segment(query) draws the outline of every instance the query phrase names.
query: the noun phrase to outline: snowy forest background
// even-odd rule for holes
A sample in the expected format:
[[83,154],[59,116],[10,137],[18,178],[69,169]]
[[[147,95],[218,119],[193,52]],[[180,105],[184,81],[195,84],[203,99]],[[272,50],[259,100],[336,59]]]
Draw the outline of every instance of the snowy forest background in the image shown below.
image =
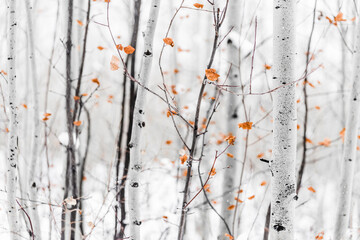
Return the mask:
[[[73,118],[74,154],[78,195],[73,199],[71,183],[66,189],[66,181],[71,181],[67,164],[69,137],[66,104],[66,89],[68,85],[67,64],[68,1],[52,0],[16,1],[16,44],[15,53],[18,150],[17,168],[18,180],[14,187],[17,201],[16,206],[20,229],[11,235],[7,208],[9,201],[8,159],[11,110],[9,106],[9,46],[10,6],[14,0],[5,0],[0,8],[0,72],[0,153],[2,161],[0,165],[0,239],[33,239],[33,232],[36,239],[131,239],[129,227],[129,185],[122,185],[127,156],[133,115],[132,97],[130,92],[141,87],[125,75],[119,54],[128,62],[128,72],[136,79],[144,67],[144,37],[153,1],[141,0],[73,0],[71,71],[71,107],[78,102],[80,117]],[[203,93],[199,121],[199,136],[192,165],[192,174],[187,201],[196,196],[188,205],[183,239],[267,239],[268,226],[266,222],[271,198],[270,188],[271,176],[268,162],[272,157],[273,135],[273,98],[277,85],[273,81],[273,1],[257,0],[214,0],[215,2],[203,0],[159,0],[159,10],[153,42],[152,63],[148,77],[145,105],[145,122],[140,134],[139,155],[143,165],[140,174],[141,183],[137,205],[140,216],[141,239],[151,240],[178,239],[179,227],[189,154],[178,134],[190,146],[199,93],[212,54],[217,15],[223,19],[212,67],[219,76],[217,81],[208,80]],[[305,165],[297,195],[294,224],[295,239],[337,239],[334,235],[338,206],[342,192],[341,173],[345,134],[351,132],[358,133],[357,129],[345,129],[349,108],[348,100],[353,86],[353,74],[356,25],[359,17],[356,8],[356,1],[297,0],[295,4],[295,77],[297,121],[296,179],[304,158]],[[349,222],[343,239],[359,239],[359,168],[355,163]],[[76,212],[75,235],[70,234],[70,212]],[[136,24],[136,10],[140,5],[136,46],[132,38]],[[232,188],[225,190],[223,181],[230,178],[233,183]],[[132,54],[122,48],[130,45],[136,49]],[[235,73],[237,81],[231,86],[227,85]],[[119,193],[122,188],[126,197],[119,201]],[[229,230],[224,228],[224,209]],[[81,76],[81,86],[76,93],[79,76]],[[170,104],[177,107],[178,112],[168,108]],[[34,149],[34,139],[38,139],[38,147]],[[233,144],[231,135],[237,137]],[[124,210],[127,218],[122,220]]]

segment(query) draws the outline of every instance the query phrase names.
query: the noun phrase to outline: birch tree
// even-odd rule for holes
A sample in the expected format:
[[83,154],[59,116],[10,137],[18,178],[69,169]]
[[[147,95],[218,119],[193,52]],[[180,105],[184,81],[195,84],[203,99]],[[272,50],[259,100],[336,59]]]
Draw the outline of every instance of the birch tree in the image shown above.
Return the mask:
[[20,224],[18,214],[16,199],[18,176],[17,178],[18,155],[18,131],[17,108],[16,83],[15,55],[16,51],[16,31],[17,27],[16,10],[16,0],[10,0],[8,8],[9,10],[9,23],[8,46],[8,101],[10,112],[10,117],[8,139],[8,151],[7,174],[7,191],[8,205],[7,214],[11,239],[14,240],[20,239]]
[[129,186],[129,215],[130,239],[135,240],[140,240],[140,229],[141,223],[139,207],[139,192],[141,188],[141,176],[140,174],[142,170],[141,149],[141,134],[142,130],[145,126],[145,107],[147,91],[143,88],[148,85],[148,81],[150,76],[153,56],[153,40],[155,32],[158,16],[160,5],[160,0],[152,0],[149,18],[144,36],[144,50],[141,67],[142,67],[139,77],[139,81],[143,87],[138,87],[136,98],[133,118],[133,122],[131,138],[129,145],[130,151],[130,157],[129,180],[128,182]]
[[[39,151],[39,136],[40,132],[39,111],[38,91],[37,80],[37,70],[34,51],[34,36],[33,32],[32,9],[30,0],[26,0],[25,2],[27,17],[27,21],[29,45],[29,58],[31,69],[32,88],[33,94],[33,115],[34,119],[33,137],[31,158],[30,171],[30,176],[28,181],[30,184],[30,198],[32,201],[37,201],[37,193],[38,185],[37,181],[36,181]],[[32,220],[35,228],[34,233],[37,239],[41,239],[39,215],[34,205],[31,209]],[[35,204],[33,202],[31,204]]]
[[[72,73],[72,36],[73,14],[73,0],[68,0],[67,3],[68,16],[67,17],[68,20],[67,25],[67,36],[65,45],[66,49],[66,80],[65,103],[67,130],[68,135],[67,150],[67,159],[66,170],[65,183],[64,198],[65,202],[62,211],[62,230],[61,240],[65,239],[66,213],[68,209],[70,213],[70,225],[71,229],[70,234],[70,238],[71,240],[75,239],[76,223],[76,218],[78,205],[77,196],[78,198],[77,175],[77,169],[75,153],[74,134],[74,127],[72,109]],[[68,201],[69,192],[70,194],[70,201]],[[75,202],[71,200],[75,198]],[[69,208],[67,206],[65,205],[69,205]]]
[[[237,172],[238,168],[237,164],[238,156],[238,148],[234,147],[228,149],[228,153],[232,154],[235,158],[226,157],[226,171],[223,177],[222,191],[225,193],[223,199],[221,207],[221,214],[226,222],[229,224],[231,223],[234,211],[229,211],[228,208],[234,200],[233,191],[237,177]],[[228,84],[235,86],[239,84],[239,79],[240,75],[239,70],[239,50],[234,43],[235,39],[229,38],[227,42],[227,58],[231,65],[228,81]],[[233,94],[228,94],[227,103],[227,126],[228,134],[235,135],[237,131],[237,125],[238,115],[237,111],[239,99]],[[239,22],[240,0],[229,1],[228,16],[228,26],[229,30],[233,28],[232,32],[239,35]],[[225,239],[225,233],[229,234],[225,225],[220,221],[220,231],[217,239]]]
[[358,20],[357,20],[355,40],[355,47],[353,51],[354,64],[353,67],[353,82],[352,89],[348,104],[349,108],[346,125],[343,154],[341,160],[342,164],[342,168],[340,186],[339,196],[336,220],[334,239],[342,240],[343,239],[347,239],[346,233],[349,223],[352,190],[356,156],[357,137],[359,122],[359,101],[360,61],[360,25]]
[[273,59],[274,63],[273,82],[275,86],[283,86],[274,92],[273,112],[274,112],[272,160],[270,162],[270,168],[272,176],[271,181],[272,196],[271,201],[270,240],[290,240],[294,239],[293,225],[294,221],[294,212],[295,202],[297,198],[295,191],[296,187],[295,176],[296,144],[297,126],[295,85],[290,82],[294,81],[295,33],[294,15],[295,15],[295,0],[274,0],[273,31]]

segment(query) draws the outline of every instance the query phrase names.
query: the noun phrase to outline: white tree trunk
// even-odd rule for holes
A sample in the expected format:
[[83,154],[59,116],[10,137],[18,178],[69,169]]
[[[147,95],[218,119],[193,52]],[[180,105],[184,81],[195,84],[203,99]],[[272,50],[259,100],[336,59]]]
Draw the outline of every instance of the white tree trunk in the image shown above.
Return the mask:
[[9,20],[8,51],[8,92],[10,113],[10,117],[8,139],[8,160],[7,167],[8,165],[7,176],[7,183],[8,211],[7,215],[9,223],[9,227],[11,238],[13,240],[20,239],[20,224],[18,216],[17,203],[16,204],[17,183],[18,147],[18,137],[17,133],[18,129],[17,114],[16,89],[16,73],[15,68],[16,38],[16,30],[17,26],[16,17],[16,0],[9,0]]
[[[37,170],[39,166],[38,162],[39,150],[39,136],[40,132],[39,111],[38,91],[37,80],[37,72],[34,50],[34,46],[33,23],[30,0],[25,1],[27,16],[28,33],[29,45],[29,57],[31,69],[31,73],[33,92],[33,105],[34,123],[33,134],[32,155],[30,169],[30,175],[28,183],[30,184],[30,198],[32,201],[36,201],[38,192],[37,191],[39,182],[36,180],[37,176]],[[34,203],[34,202],[29,203],[34,205],[31,209],[31,215],[34,228],[34,234],[37,239],[41,240],[40,226],[39,215]]]
[[[228,208],[231,205],[236,203],[234,199],[236,191],[234,188],[240,174],[237,173],[238,167],[236,163],[240,156],[236,145],[230,147],[227,152],[233,155],[235,158],[226,157],[225,161],[226,169],[223,176],[222,190],[225,194],[222,200],[221,210],[221,214],[230,227],[232,224],[234,211],[229,211]],[[239,50],[236,46],[235,40],[229,37],[227,41],[227,48],[226,57],[230,64],[232,64],[229,75],[227,85],[239,85],[239,57]],[[236,95],[227,93],[226,103],[227,109],[227,134],[232,134],[235,136],[238,129],[237,126],[238,118],[237,109],[239,101],[238,97]],[[240,0],[234,0],[229,2],[228,15],[228,31],[233,27],[235,28],[231,31],[236,34],[240,34],[239,30],[240,26],[239,16],[240,8]],[[229,233],[224,223],[220,221],[220,229],[218,239],[224,240],[229,238],[224,235]],[[226,65],[227,70],[230,65]]]
[[[142,130],[145,126],[145,107],[147,91],[142,87],[138,86],[133,117],[134,119],[132,129],[131,140],[129,144],[130,152],[130,159],[129,178],[128,182],[129,186],[129,201],[127,201],[129,205],[129,214],[130,240],[140,240],[140,229],[141,223],[139,207],[139,195],[141,187],[141,183],[140,174],[142,170],[141,147],[141,134]],[[160,5],[160,0],[152,0],[149,18],[144,36],[144,51],[142,60],[141,71],[139,77],[139,81],[143,86],[147,86],[150,77],[153,54],[153,40],[157,22]]]
[[359,116],[359,101],[360,61],[360,25],[357,21],[355,43],[355,47],[353,56],[354,60],[353,71],[353,85],[351,94],[348,105],[349,107],[349,113],[347,117],[346,130],[345,134],[344,149],[342,160],[342,170],[339,195],[340,197],[338,203],[338,210],[336,220],[334,239],[340,240],[346,238],[346,231],[348,227],[351,202],[352,189],[353,183],[355,164],[357,139]]
[[274,92],[273,113],[274,111],[273,140],[273,155],[270,164],[270,168],[272,176],[271,181],[272,196],[271,205],[270,240],[290,240],[294,239],[293,227],[295,202],[297,198],[295,190],[296,189],[295,172],[297,124],[295,85],[293,84],[286,85],[294,80],[295,34],[294,16],[295,14],[295,0],[274,0],[273,33],[273,59],[274,63],[273,82],[275,86],[287,85]]

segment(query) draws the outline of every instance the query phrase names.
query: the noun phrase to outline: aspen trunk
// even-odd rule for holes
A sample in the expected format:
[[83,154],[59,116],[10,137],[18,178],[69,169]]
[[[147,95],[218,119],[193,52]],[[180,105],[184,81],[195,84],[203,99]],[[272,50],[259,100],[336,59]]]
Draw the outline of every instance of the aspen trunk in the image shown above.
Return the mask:
[[10,114],[8,146],[7,181],[7,191],[8,205],[7,214],[11,239],[14,240],[20,239],[20,224],[19,220],[16,200],[17,186],[17,176],[18,154],[18,133],[16,89],[16,76],[15,63],[16,41],[16,30],[17,26],[16,11],[16,0],[9,0],[9,24],[8,47],[8,95]]
[[[37,70],[34,51],[34,37],[33,33],[32,8],[29,0],[25,1],[27,16],[28,33],[29,45],[29,58],[30,62],[32,83],[33,97],[33,113],[34,121],[33,136],[32,153],[30,169],[30,176],[28,182],[30,185],[30,198],[32,201],[36,201],[38,192],[37,191],[38,187],[37,174],[38,165],[39,147],[39,143],[40,139],[39,136],[40,132],[39,111],[38,91],[37,80]],[[37,239],[41,240],[39,213],[34,205],[31,209],[32,220],[34,227],[34,234]],[[33,202],[30,204],[34,204]]]
[[271,203],[270,236],[270,240],[290,240],[294,239],[293,225],[294,219],[294,211],[296,196],[295,166],[296,154],[296,147],[297,125],[295,85],[290,83],[294,81],[295,33],[294,14],[295,16],[295,0],[274,0],[273,33],[273,57],[274,65],[273,80],[275,86],[284,86],[274,92],[274,96],[273,109],[274,113],[273,138],[273,158],[270,163],[270,168],[272,176],[271,181],[272,194]]
[[[236,202],[234,199],[236,190],[230,190],[234,189],[238,174],[237,175],[238,166],[236,164],[239,158],[239,153],[235,143],[235,146],[229,148],[228,153],[232,154],[235,158],[226,157],[225,162],[226,171],[223,176],[222,190],[225,194],[222,201],[221,210],[221,214],[229,226],[231,224],[233,219],[234,211],[229,211],[228,207]],[[229,38],[227,42],[227,50],[226,57],[231,65],[232,63],[227,84],[235,86],[239,84],[239,50],[234,43],[234,39]],[[234,94],[227,93],[227,127],[228,134],[236,135],[238,118],[237,109],[239,102]],[[228,29],[235,28],[231,30],[240,35],[239,31],[240,21],[239,23],[240,0],[235,0],[229,3],[228,16]],[[227,229],[224,223],[220,221],[220,231],[217,239],[227,239],[226,234],[230,234]]]
[[[141,180],[140,175],[142,170],[141,147],[141,132],[145,125],[145,106],[147,93],[145,89],[139,86],[137,91],[133,119],[133,124],[131,138],[129,145],[130,153],[129,182],[128,180],[129,188],[129,214],[130,240],[140,240],[140,229],[141,223],[139,207],[139,195],[141,187]],[[150,15],[144,35],[144,42],[145,46],[142,61],[142,68],[139,77],[139,81],[143,86],[147,86],[150,75],[153,56],[153,40],[157,22],[160,5],[160,0],[152,0],[151,6]]]
[[349,223],[349,217],[350,211],[352,190],[354,174],[356,156],[357,134],[359,118],[359,86],[360,70],[359,72],[360,64],[360,25],[357,21],[354,53],[353,78],[353,84],[350,99],[348,100],[349,112],[347,118],[345,137],[343,155],[341,160],[342,164],[342,171],[339,192],[338,210],[336,218],[335,232],[334,239],[340,240],[342,239],[346,239],[346,233]]

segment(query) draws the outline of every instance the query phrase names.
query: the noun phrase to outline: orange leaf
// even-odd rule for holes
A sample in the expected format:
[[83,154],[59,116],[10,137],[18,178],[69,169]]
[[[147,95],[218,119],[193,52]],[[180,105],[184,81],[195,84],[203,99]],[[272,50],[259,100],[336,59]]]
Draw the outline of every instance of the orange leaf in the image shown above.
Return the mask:
[[226,209],[231,210],[235,208],[235,205],[231,205]]
[[243,201],[237,198],[237,197],[233,198],[240,203],[243,203]]
[[45,117],[41,120],[46,121],[50,119],[47,117]]
[[314,193],[316,192],[314,188],[310,186],[309,188],[308,186],[308,190]]
[[192,5],[197,8],[201,8],[201,9],[205,6],[202,4],[196,3]]
[[231,134],[224,139],[224,140],[228,142],[229,145],[234,145],[234,144],[236,137]]
[[320,110],[320,107],[319,106],[315,106],[315,109]]
[[211,193],[210,189],[210,185],[209,184],[205,184],[207,185],[203,185],[205,186],[203,187],[205,191]]
[[255,195],[253,195],[247,198],[250,200],[255,198]]
[[123,46],[121,44],[117,44],[116,47],[117,49],[122,51],[123,50]]
[[248,130],[252,129],[252,126],[253,122],[243,122],[245,123],[240,123],[238,124],[239,128],[246,129],[244,130]]
[[171,140],[167,140],[166,143],[168,145],[172,144],[172,141]]
[[344,142],[345,134],[345,128],[344,128],[339,132],[341,133],[339,133],[343,142]]
[[229,240],[233,240],[234,238],[234,237],[227,233],[225,233],[225,236],[229,238]]
[[5,128],[5,132],[7,132],[8,134],[9,130],[8,128],[7,128]]
[[260,182],[262,183],[259,185],[264,186],[268,183],[266,181],[262,181],[264,182]]
[[214,176],[216,173],[216,172],[215,168],[212,168],[210,174],[210,176]]
[[213,81],[219,80],[218,79],[220,75],[216,73],[216,70],[211,68],[212,69],[207,69],[205,70],[205,74],[208,80]]
[[86,176],[83,176],[82,181],[86,181],[87,180]]
[[96,47],[101,51],[104,50],[104,47],[100,46]]
[[110,68],[113,72],[114,71],[119,69],[119,64],[120,62],[119,58],[113,55],[111,60],[110,63]]
[[76,126],[79,126],[83,123],[80,121],[75,121],[72,123]]
[[92,83],[93,82],[97,84],[100,85],[100,83],[98,79],[97,78],[93,78],[95,79],[92,79]]
[[172,38],[167,37],[169,38],[164,38],[163,40],[166,45],[171,45],[169,46],[174,47],[174,43],[172,39]]
[[266,64],[264,66],[266,70],[270,70],[271,68],[271,66]]
[[79,25],[82,26],[83,26],[83,22],[79,20],[76,20]]
[[319,145],[326,146],[326,147],[330,146],[331,142],[331,140],[327,138],[326,137],[323,141],[318,143]]
[[3,75],[7,75],[7,73],[3,70],[1,70],[1,72]]
[[51,113],[44,113],[44,115],[43,113],[44,117],[48,117],[52,115]]
[[326,16],[326,18],[329,22],[331,25],[333,22],[330,18]]
[[80,95],[84,96],[88,96],[88,94],[87,93],[83,93]]
[[132,54],[135,50],[136,49],[131,46],[129,44],[128,46],[124,48],[124,52],[127,54]]
[[343,13],[341,12],[340,11],[336,17],[334,17],[334,21],[338,22],[342,21],[346,21],[346,19],[343,19]]
[[163,219],[168,219],[168,217],[166,216],[162,216]]
[[26,110],[28,108],[26,104],[22,104],[22,105]]
[[227,153],[227,156],[231,158],[235,157],[234,156],[233,154],[229,153]]
[[72,98],[76,101],[80,100],[80,97],[79,96],[75,96]]
[[261,153],[257,155],[257,158],[262,158],[264,155],[264,153]]
[[309,144],[313,144],[312,140],[307,138],[306,137],[306,142],[311,143]]
[[298,123],[297,125],[297,130],[301,129],[300,128],[300,125]]
[[181,164],[184,164],[188,158],[189,157],[185,154],[186,155],[180,156]]

